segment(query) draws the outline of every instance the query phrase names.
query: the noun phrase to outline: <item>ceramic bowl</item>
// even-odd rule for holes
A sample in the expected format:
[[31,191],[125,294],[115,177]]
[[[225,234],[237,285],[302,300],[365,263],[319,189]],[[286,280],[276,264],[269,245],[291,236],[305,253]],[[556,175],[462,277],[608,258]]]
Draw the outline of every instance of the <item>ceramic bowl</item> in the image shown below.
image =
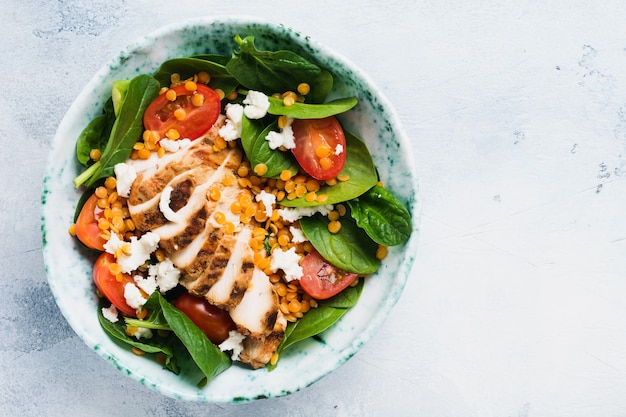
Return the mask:
[[[85,343],[125,375],[162,394],[182,400],[221,403],[250,401],[255,399],[283,396],[309,386],[334,370],[359,351],[381,325],[401,294],[415,257],[418,234],[417,184],[411,146],[401,126],[396,112],[370,79],[351,62],[329,48],[316,42],[309,37],[285,26],[248,17],[230,18],[201,18],[167,26],[138,40],[127,47],[95,74],[73,103],[61,123],[54,139],[44,180],[42,225],[45,263],[50,287],[61,311],[73,329]],[[254,370],[234,365],[203,388],[196,387],[196,383],[165,370],[153,360],[138,356],[112,340],[102,331],[97,319],[97,300],[91,276],[93,259],[87,256],[68,232],[81,191],[74,188],[72,181],[80,169],[74,155],[76,137],[92,118],[100,113],[104,102],[110,95],[111,82],[117,79],[130,78],[139,73],[151,73],[166,59],[202,53],[230,54],[234,46],[233,39],[236,34],[255,36],[257,48],[270,50],[289,49],[311,58],[334,73],[336,82],[330,98],[356,96],[359,100],[358,106],[340,119],[342,123],[362,138],[368,146],[383,181],[409,208],[413,218],[414,229],[410,240],[404,245],[391,248],[388,256],[377,273],[367,278],[362,296],[357,305],[317,340],[311,340],[295,345],[284,354],[275,370]]]

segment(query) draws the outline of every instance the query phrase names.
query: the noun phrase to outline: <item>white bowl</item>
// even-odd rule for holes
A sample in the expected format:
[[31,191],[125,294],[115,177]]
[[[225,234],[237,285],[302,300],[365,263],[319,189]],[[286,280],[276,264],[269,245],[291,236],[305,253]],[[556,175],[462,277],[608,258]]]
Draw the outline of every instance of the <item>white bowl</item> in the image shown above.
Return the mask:
[[[395,111],[371,80],[353,64],[330,49],[287,27],[255,18],[239,17],[235,18],[202,18],[170,25],[146,36],[127,47],[95,74],[73,103],[61,123],[54,139],[44,180],[42,228],[45,261],[49,284],[59,308],[71,326],[84,342],[123,373],[160,393],[177,399],[205,402],[242,402],[262,398],[283,396],[308,386],[331,372],[356,353],[381,325],[400,296],[416,255],[418,228],[417,182],[410,143],[401,127]],[[196,386],[197,380],[190,381],[165,370],[153,360],[138,356],[109,338],[102,330],[97,319],[97,301],[91,276],[93,260],[88,258],[68,232],[81,191],[74,188],[72,181],[80,169],[74,155],[76,137],[91,119],[100,113],[105,100],[109,97],[112,81],[142,73],[151,73],[166,59],[201,53],[230,54],[234,46],[233,38],[237,34],[244,36],[253,35],[258,48],[270,50],[289,49],[312,58],[335,75],[335,84],[331,97],[357,96],[359,105],[341,118],[342,123],[364,140],[369,148],[383,181],[409,208],[413,218],[413,233],[406,245],[391,248],[379,271],[366,279],[361,299],[339,322],[323,334],[320,340],[306,341],[294,346],[285,352],[275,370],[253,370],[234,365],[202,389]]]

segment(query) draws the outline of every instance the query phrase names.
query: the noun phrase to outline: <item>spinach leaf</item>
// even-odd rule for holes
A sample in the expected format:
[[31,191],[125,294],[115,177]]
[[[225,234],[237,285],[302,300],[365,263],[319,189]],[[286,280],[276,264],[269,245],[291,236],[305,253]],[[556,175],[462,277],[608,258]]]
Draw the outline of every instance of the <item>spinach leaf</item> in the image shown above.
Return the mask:
[[367,234],[364,230],[357,226],[356,222],[350,216],[342,216],[341,221],[341,229],[335,235],[328,230],[329,218],[318,213],[314,216],[304,217],[299,220],[302,231],[313,246],[328,262],[343,270],[360,274],[373,274],[378,268],[381,262],[376,257],[377,245]]
[[127,335],[125,326],[122,321],[114,323],[105,318],[102,314],[102,308],[107,307],[102,299],[99,304],[98,313],[98,319],[102,328],[109,336],[130,346],[135,347],[147,353],[162,353],[165,358],[164,367],[177,374],[181,371],[176,361],[172,347],[167,344],[168,340],[155,335],[150,339],[136,339]]
[[231,57],[230,55],[210,54],[196,54],[189,57],[192,58],[199,59],[216,63],[221,65],[224,66],[230,61]]
[[112,93],[111,99],[112,101],[115,117],[118,117],[120,111],[127,94],[130,83],[130,80],[118,80],[113,82]]
[[276,131],[279,129],[276,121],[264,128],[261,120],[250,120],[244,115],[242,119],[242,131],[241,140],[242,146],[246,155],[250,161],[251,167],[255,167],[257,164],[262,163],[266,165],[269,170],[262,176],[267,177],[278,177],[283,170],[289,170],[295,175],[298,170],[298,165],[291,153],[270,149],[268,141],[264,139],[270,131]]
[[131,80],[126,97],[122,106],[119,117],[115,121],[110,136],[99,160],[89,167],[73,180],[76,187],[83,185],[92,186],[97,180],[113,175],[115,165],[128,159],[132,151],[134,145],[141,136],[143,129],[143,115],[148,105],[157,97],[159,90],[159,84],[152,76],[141,74]]
[[197,57],[191,57],[187,58],[177,58],[166,61],[155,71],[154,76],[159,82],[161,86],[169,87],[171,83],[171,74],[178,73],[181,79],[187,79],[202,71],[207,72],[210,76],[209,86],[214,89],[221,89],[226,94],[230,93],[238,86],[239,82],[231,75],[223,64],[210,60]]
[[290,106],[285,106],[283,100],[269,96],[270,106],[267,113],[274,115],[284,115],[299,119],[319,119],[343,113],[354,107],[359,101],[354,97],[338,99],[322,104],[310,104],[297,102]]
[[91,160],[90,153],[92,149],[99,149],[101,152],[105,147],[110,135],[115,119],[113,102],[110,98],[105,104],[103,110],[103,114],[94,118],[82,131],[77,140],[76,145],[76,155],[79,162],[87,167]]
[[390,246],[398,245],[405,242],[409,237],[412,229],[410,213],[394,195],[383,187],[376,185],[367,192],[355,199],[348,202],[351,212],[351,216],[355,219],[358,226],[365,230],[370,237],[376,242],[383,245]]
[[320,67],[294,52],[285,50],[275,51],[265,51],[259,50],[255,47],[253,35],[243,39],[238,35],[234,38],[240,49],[233,51],[233,56],[226,65],[226,69],[246,88],[263,92],[269,95],[276,93],[282,93],[286,91],[296,91],[299,84],[303,82],[308,82],[312,90],[315,82],[320,76],[321,72]]
[[285,334],[276,352],[279,356],[283,352],[288,348],[296,343],[321,333],[326,330],[338,321],[349,309],[355,305],[361,294],[363,286],[363,279],[360,279],[356,286],[347,288],[335,296],[327,300],[320,301],[317,307],[308,311],[302,318],[295,322],[289,323],[285,331]]
[[306,101],[310,103],[322,103],[326,101],[326,98],[332,89],[334,82],[333,76],[329,71],[322,67],[320,67],[321,72],[319,76],[310,84],[310,91],[306,97]]
[[161,308],[163,317],[167,322],[171,329],[186,348],[196,364],[206,377],[207,381],[210,381],[222,372],[230,367],[231,361],[229,357],[211,342],[205,334],[182,312],[169,303],[157,290],[151,294],[150,299],[156,298]]
[[[371,156],[365,144],[350,132],[344,129],[346,140],[346,160],[345,165],[339,175],[347,175],[350,179],[347,181],[339,182],[333,186],[323,184],[317,194],[324,194],[329,198],[322,204],[334,204],[346,201],[359,196],[368,190],[378,182],[378,175]],[[291,200],[286,199],[280,202],[283,206],[292,207],[303,207],[319,205],[322,203],[316,202],[307,202],[304,197]]]

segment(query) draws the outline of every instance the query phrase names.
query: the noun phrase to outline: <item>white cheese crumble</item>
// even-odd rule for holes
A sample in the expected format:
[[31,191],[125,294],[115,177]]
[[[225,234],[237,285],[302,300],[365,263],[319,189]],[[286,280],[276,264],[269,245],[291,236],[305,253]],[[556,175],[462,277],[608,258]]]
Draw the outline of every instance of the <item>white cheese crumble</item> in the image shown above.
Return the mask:
[[157,287],[157,283],[155,277],[149,276],[145,278],[140,275],[135,275],[133,278],[137,286],[147,294],[149,295],[156,291]]
[[242,120],[244,109],[240,104],[234,104],[230,103],[225,106],[226,119],[225,123],[218,131],[219,135],[226,141],[230,141],[238,139],[241,137],[242,129]]
[[269,108],[270,104],[268,96],[261,92],[252,90],[249,90],[247,96],[243,101],[243,104],[245,104],[244,113],[249,119],[261,119],[266,115]]
[[341,154],[344,150],[343,146],[341,144],[337,144],[334,151],[337,156]]
[[254,197],[257,202],[262,202],[265,208],[265,212],[268,217],[271,217],[273,209],[273,206],[276,202],[276,197],[274,194],[266,192],[265,190],[261,190],[261,192]]
[[295,243],[300,243],[305,242],[308,240],[305,236],[302,230],[291,225],[289,229],[292,235],[292,242]]
[[239,360],[239,355],[243,350],[243,341],[245,338],[245,336],[236,330],[232,330],[229,332],[229,336],[225,341],[218,345],[219,348],[222,352],[232,350],[231,359],[234,360]]
[[148,266],[148,274],[149,278],[153,279],[158,287],[160,292],[164,294],[171,289],[175,287],[178,283],[181,272],[177,269],[169,258],[167,258],[155,265]]
[[[147,232],[138,240],[136,236],[132,236],[130,240],[130,252],[127,254],[125,253],[117,257],[116,261],[121,267],[122,273],[130,273],[146,262],[149,258],[152,252],[156,250],[160,239],[159,235],[153,232]],[[120,239],[118,235],[114,233],[104,246],[105,251],[111,254],[115,255],[117,250],[127,243]]]
[[333,205],[323,205],[319,206],[308,207],[292,208],[284,208],[278,210],[279,215],[286,221],[292,223],[298,220],[303,217],[308,217],[312,216],[317,213],[321,213],[323,215],[328,215],[333,209]]
[[137,327],[129,327],[131,328],[127,328],[128,333],[133,336],[137,339],[143,338],[148,339],[152,338],[153,334],[151,330],[147,328]]
[[185,148],[191,144],[191,140],[187,138],[176,140],[164,139],[159,140],[159,145],[167,152],[173,153]]
[[119,321],[118,315],[118,311],[112,303],[111,306],[107,308],[103,307],[101,310],[103,317],[107,319],[109,321],[113,323],[115,323]]
[[178,221],[178,217],[176,213],[172,210],[170,206],[171,198],[171,194],[173,191],[173,187],[167,185],[163,190],[160,197],[159,204],[159,208],[162,213],[167,220],[174,222]]
[[285,274],[285,278],[288,282],[302,277],[303,273],[302,267],[299,264],[301,256],[295,252],[295,246],[286,251],[277,248],[272,253],[271,257],[270,270],[275,273],[278,269],[282,269]]
[[265,139],[268,143],[269,147],[274,150],[282,146],[287,149],[291,149],[295,148],[295,138],[292,127],[293,118],[287,117],[287,121],[286,125],[282,128],[280,132],[273,131],[269,132]]
[[137,174],[134,167],[128,164],[124,163],[119,163],[114,166],[114,171],[116,179],[116,187],[118,195],[125,198],[128,198],[132,184],[136,178]]
[[126,302],[131,308],[135,309],[139,309],[144,305],[147,300],[142,294],[138,287],[133,283],[128,282],[124,287],[124,295]]

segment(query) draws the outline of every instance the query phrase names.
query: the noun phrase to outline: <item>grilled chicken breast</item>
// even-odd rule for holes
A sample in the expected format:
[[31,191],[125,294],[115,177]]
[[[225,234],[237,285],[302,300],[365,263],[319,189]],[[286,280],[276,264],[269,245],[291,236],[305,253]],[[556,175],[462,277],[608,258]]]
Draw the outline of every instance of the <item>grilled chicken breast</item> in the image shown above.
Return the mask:
[[[138,230],[143,232],[152,231],[160,236],[160,247],[181,272],[179,283],[193,294],[206,298],[210,303],[228,311],[236,325],[239,332],[246,336],[243,352],[239,355],[239,359],[255,368],[264,366],[270,359],[283,337],[286,323],[278,307],[278,297],[268,277],[254,266],[254,253],[249,244],[255,223],[239,223],[239,217],[231,214],[230,205],[244,191],[236,181],[225,181],[225,177],[234,175],[242,160],[242,152],[237,148],[228,147],[216,152],[214,146],[219,126],[214,126],[205,137],[196,140],[185,149],[161,158],[157,164],[139,172],[131,188],[128,204],[130,214]],[[216,212],[222,215],[236,225],[234,233],[227,233],[224,223],[216,220]],[[217,188],[220,195],[219,199],[211,198],[211,191]]]

